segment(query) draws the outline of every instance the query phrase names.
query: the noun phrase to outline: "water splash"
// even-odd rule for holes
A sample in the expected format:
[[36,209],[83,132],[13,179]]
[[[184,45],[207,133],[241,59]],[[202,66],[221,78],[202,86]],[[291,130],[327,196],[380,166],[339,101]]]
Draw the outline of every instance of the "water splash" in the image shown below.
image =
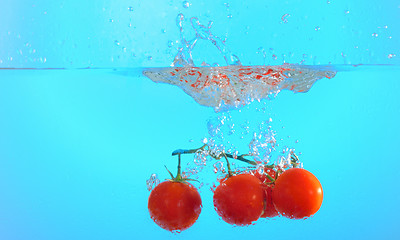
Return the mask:
[[195,32],[195,36],[192,40],[187,40],[184,34],[184,23],[186,20],[183,14],[179,13],[176,19],[176,23],[179,29],[180,33],[180,46],[177,53],[171,66],[176,67],[183,67],[194,66],[192,51],[196,44],[199,39],[206,40],[210,41],[220,52],[223,56],[227,65],[241,65],[239,58],[230,51],[225,44],[223,40],[211,32],[211,28],[213,24],[211,20],[207,26],[201,24],[198,18],[194,17],[190,18],[190,23],[192,27]]
[[[189,40],[186,38],[184,27],[186,20],[184,15],[181,13],[177,15],[176,21],[180,34],[180,45],[177,53],[170,68],[152,68],[144,70],[143,74],[155,82],[159,82],[176,85],[182,89],[198,103],[204,106],[212,107],[217,112],[241,107],[255,100],[260,100],[266,98],[272,94],[277,94],[280,90],[287,89],[296,92],[307,92],[316,81],[324,77],[331,78],[335,75],[335,71],[331,69],[321,69],[304,65],[286,64],[279,66],[243,66],[237,56],[232,53],[221,38],[213,34],[211,30],[213,23],[211,20],[207,26],[200,23],[199,19],[195,17],[190,18],[190,25],[195,33],[195,37]],[[208,67],[196,67],[191,53],[199,40],[209,41],[217,48],[223,57],[227,66],[223,67],[215,66],[205,63],[201,64]],[[284,21],[290,15],[286,14],[282,18]],[[265,51],[260,50],[265,58],[266,54]],[[274,53],[273,59],[278,59]]]
[[151,174],[150,178],[147,181],[146,179],[147,190],[150,191],[156,187],[160,182],[160,180],[158,178],[157,174]]
[[154,68],[144,70],[143,74],[155,82],[168,83],[179,87],[201,105],[214,108],[216,112],[240,108],[249,103],[255,100],[261,100],[284,89],[290,90],[294,92],[307,92],[317,80],[324,78],[331,78],[335,76],[335,71],[331,70],[323,70],[308,66],[285,64],[281,66],[246,66],[234,65],[223,67],[196,67],[192,66],[168,68]]

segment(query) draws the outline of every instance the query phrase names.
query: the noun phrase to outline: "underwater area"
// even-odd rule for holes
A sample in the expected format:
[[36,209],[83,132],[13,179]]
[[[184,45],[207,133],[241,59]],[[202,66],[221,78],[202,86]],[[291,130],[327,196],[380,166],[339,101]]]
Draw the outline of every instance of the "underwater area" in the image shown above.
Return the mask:
[[[233,239],[256,238],[293,239],[396,239],[400,232],[398,225],[400,191],[397,182],[400,177],[400,123],[400,47],[400,3],[396,1],[305,1],[299,0],[277,1],[196,1],[166,0],[144,1],[0,1],[0,147],[0,239],[11,240],[40,239]],[[182,169],[201,194],[202,208],[198,219],[191,227],[181,232],[170,232],[161,228],[151,219],[148,208],[149,190],[154,189],[156,182],[171,178],[166,168],[175,174],[178,158],[171,154],[178,149],[197,149],[205,144],[231,155],[249,154],[246,158],[267,164],[284,162],[295,152],[303,168],[315,174],[323,188],[323,202],[318,212],[304,219],[291,219],[281,216],[262,218],[247,227],[227,224],[216,212],[213,205],[213,190],[218,179],[226,175],[227,167],[223,159],[204,158],[195,154],[182,154]],[[248,164],[231,159],[232,169],[239,170],[248,169]]]

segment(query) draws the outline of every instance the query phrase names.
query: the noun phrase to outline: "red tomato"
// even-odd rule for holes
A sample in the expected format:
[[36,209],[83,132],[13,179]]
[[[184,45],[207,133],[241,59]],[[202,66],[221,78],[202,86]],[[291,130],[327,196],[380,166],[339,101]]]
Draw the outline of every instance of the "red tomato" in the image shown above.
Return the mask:
[[239,174],[222,180],[219,186],[215,189],[213,198],[215,208],[219,216],[227,223],[241,226],[248,225],[257,220],[263,212],[264,206],[264,191],[258,178],[250,174]]
[[297,219],[308,217],[316,213],[319,209],[322,203],[323,197],[323,192],[322,187],[318,179],[310,172],[304,169],[298,168],[293,168],[287,170],[281,174],[275,182],[275,186],[273,190],[272,199],[276,209],[285,217]]
[[180,231],[184,230],[192,226],[198,218],[202,207],[202,202],[199,194],[195,187],[189,183],[165,181],[155,187],[150,194],[148,201],[148,207],[151,218],[162,228],[171,231],[179,230]]
[[270,183],[272,181],[265,175],[267,174],[273,178],[274,180],[275,178],[276,172],[272,168],[264,167],[264,172],[262,175],[258,170],[252,171],[253,175],[257,177],[262,183],[262,185],[265,191],[264,192],[264,211],[262,215],[259,217],[264,218],[271,218],[279,215],[272,201],[272,188],[273,186],[266,183]]
[[273,203],[272,196],[272,191],[273,193],[272,187],[274,186],[268,186],[266,187],[265,188],[265,194],[264,199],[265,197],[265,206],[263,214],[259,217],[264,218],[271,218],[279,215],[279,214],[275,207]]

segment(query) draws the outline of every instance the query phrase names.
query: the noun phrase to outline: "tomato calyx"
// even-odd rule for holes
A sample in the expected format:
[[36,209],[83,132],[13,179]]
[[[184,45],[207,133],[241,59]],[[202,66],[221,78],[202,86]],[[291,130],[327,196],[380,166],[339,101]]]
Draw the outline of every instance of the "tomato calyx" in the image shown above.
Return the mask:
[[188,181],[197,181],[198,183],[198,180],[189,178],[184,178],[181,173],[181,155],[179,152],[178,157],[178,161],[177,174],[175,178],[174,176],[165,165],[166,170],[167,170],[171,177],[171,179],[165,179],[172,182],[179,182],[186,183]]

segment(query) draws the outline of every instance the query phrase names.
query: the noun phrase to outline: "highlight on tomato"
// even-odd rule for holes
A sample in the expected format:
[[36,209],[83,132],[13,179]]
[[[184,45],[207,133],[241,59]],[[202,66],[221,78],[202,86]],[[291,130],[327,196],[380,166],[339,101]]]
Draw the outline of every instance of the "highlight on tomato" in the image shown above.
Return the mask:
[[168,171],[172,178],[157,185],[150,194],[148,201],[148,209],[151,217],[157,225],[166,230],[179,232],[187,229],[193,225],[197,220],[201,212],[202,206],[201,198],[196,188],[191,184],[186,181],[190,180],[182,177],[180,171],[180,156],[179,154],[178,172],[176,177],[173,177],[172,173]]
[[284,216],[293,219],[301,219],[309,217],[315,214],[319,210],[323,200],[323,192],[322,187],[318,179],[310,172],[301,168],[292,168],[285,171],[277,178],[272,194],[272,201],[277,211]]

